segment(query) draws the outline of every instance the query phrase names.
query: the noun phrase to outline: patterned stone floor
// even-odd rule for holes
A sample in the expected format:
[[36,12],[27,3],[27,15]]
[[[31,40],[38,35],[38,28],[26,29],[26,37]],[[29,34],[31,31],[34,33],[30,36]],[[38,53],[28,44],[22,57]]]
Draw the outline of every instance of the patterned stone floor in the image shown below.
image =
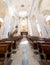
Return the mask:
[[31,47],[27,39],[25,38],[23,38],[20,43],[17,49],[15,50],[13,51],[15,52],[11,55],[11,59],[8,61],[7,65],[43,65],[40,59],[39,55],[34,53],[35,50],[31,48]]

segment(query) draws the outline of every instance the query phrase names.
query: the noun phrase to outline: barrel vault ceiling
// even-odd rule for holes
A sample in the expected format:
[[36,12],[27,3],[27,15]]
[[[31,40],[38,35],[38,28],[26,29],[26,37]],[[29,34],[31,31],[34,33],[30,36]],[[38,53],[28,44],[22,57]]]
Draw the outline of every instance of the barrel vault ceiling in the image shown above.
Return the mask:
[[[10,16],[15,16],[17,18],[18,17],[21,16],[21,15],[24,16],[24,15],[28,17],[31,17],[33,19],[34,22],[36,18],[36,16],[34,16],[34,14],[36,15],[36,12],[41,12],[37,14],[44,14],[44,15],[50,15],[50,0],[0,0],[0,18],[3,18],[4,19],[6,16],[10,15]],[[36,12],[34,13],[35,10]],[[36,11],[37,9],[38,11]]]
[[[41,13],[46,14],[49,13],[50,14],[50,0],[22,0],[22,1],[21,0],[0,0],[0,17],[3,17],[4,18],[8,12],[9,10],[9,7],[12,8],[13,11],[13,13],[17,14],[17,17],[20,11],[26,11],[28,16],[32,13],[33,14],[32,9],[34,9],[34,8],[38,8]],[[36,3],[36,2],[38,2]],[[37,4],[38,3],[38,5]],[[35,5],[36,4],[36,5]],[[34,6],[35,6],[35,7]]]

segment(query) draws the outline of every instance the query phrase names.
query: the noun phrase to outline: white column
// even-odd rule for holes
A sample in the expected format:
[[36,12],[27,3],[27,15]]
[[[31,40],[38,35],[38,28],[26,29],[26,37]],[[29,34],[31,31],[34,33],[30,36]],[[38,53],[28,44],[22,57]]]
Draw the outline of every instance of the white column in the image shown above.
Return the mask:
[[32,37],[33,34],[31,26],[31,21],[32,20],[28,19],[28,35],[31,35]]
[[6,37],[7,39],[8,35],[9,30],[10,32],[10,28],[11,18],[9,14],[5,19],[4,26],[4,31],[3,35],[4,33],[3,37]]

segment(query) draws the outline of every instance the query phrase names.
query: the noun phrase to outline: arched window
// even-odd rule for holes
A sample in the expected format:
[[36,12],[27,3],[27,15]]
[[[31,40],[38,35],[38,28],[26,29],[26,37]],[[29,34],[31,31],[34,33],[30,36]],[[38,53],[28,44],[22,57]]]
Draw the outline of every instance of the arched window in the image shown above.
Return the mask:
[[0,18],[0,29],[2,26],[3,22],[4,22],[2,18]]
[[50,14],[48,17],[47,15],[46,21],[47,25],[50,25]]

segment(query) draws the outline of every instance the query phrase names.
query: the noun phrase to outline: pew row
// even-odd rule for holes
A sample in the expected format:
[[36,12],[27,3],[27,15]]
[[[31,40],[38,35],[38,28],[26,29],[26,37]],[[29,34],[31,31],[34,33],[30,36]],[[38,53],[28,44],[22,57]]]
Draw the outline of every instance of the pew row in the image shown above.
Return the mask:
[[33,49],[37,49],[37,42],[43,43],[44,42],[50,42],[50,38],[43,38],[36,36],[32,36],[28,35],[27,38],[32,46],[35,48]]
[[[12,50],[16,48],[16,47],[19,43],[22,38],[21,36],[19,37],[15,37],[9,38],[5,38],[1,40],[0,41],[0,65],[5,65],[6,63],[9,59],[10,57],[11,59],[11,56]],[[17,44],[17,42],[18,42],[18,43]],[[5,48],[5,49],[4,50],[4,48]],[[4,53],[4,51],[5,51],[5,52]]]
[[48,65],[48,62],[50,62],[50,43],[38,43],[37,46],[38,44],[38,49],[40,57],[42,61],[45,65],[47,64]]
[[0,40],[0,44],[2,42],[13,42],[13,46],[12,44],[13,49],[16,49],[16,47],[19,43],[22,38],[22,36],[17,36],[15,37],[9,38],[5,38]]
[[28,36],[27,39],[32,42],[28,42],[34,47],[32,48],[37,49],[41,59],[44,64],[44,65],[48,65],[49,62],[49,65],[50,65],[49,61],[50,63],[50,38],[46,38],[34,37],[30,36],[32,37]]
[[9,49],[9,45],[7,44],[0,44],[0,65],[5,65],[8,59]]

